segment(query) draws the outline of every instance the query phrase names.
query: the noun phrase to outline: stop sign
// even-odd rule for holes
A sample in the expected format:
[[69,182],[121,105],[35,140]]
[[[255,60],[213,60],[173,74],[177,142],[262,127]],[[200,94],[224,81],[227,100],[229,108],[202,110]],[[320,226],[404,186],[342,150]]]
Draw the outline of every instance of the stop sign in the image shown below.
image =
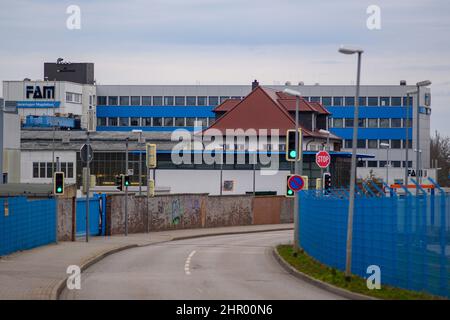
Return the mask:
[[320,168],[324,168],[323,169],[328,167],[331,161],[331,157],[329,153],[326,151],[321,151],[316,154],[316,163]]

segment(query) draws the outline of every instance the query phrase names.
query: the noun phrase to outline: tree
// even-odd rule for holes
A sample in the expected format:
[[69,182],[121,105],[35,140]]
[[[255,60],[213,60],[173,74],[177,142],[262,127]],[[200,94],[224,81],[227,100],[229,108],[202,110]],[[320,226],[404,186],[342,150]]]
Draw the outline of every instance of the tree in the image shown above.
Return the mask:
[[431,138],[430,152],[432,163],[437,160],[437,167],[441,169],[437,171],[437,182],[442,186],[446,187],[450,186],[449,176],[450,174],[450,137],[446,136],[441,136],[436,130],[435,136]]

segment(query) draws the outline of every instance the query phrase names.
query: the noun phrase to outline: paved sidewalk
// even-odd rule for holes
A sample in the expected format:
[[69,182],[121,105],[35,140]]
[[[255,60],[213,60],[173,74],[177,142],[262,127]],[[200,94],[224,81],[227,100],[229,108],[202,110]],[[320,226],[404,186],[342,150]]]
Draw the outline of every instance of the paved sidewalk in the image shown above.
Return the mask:
[[129,236],[91,237],[89,244],[80,239],[76,242],[62,242],[16,253],[0,258],[0,300],[11,299],[56,299],[59,291],[67,278],[66,270],[69,265],[77,265],[84,269],[109,254],[132,247],[149,245],[163,242],[211,235],[230,234],[292,229],[294,224],[278,224],[274,225],[241,226],[215,228],[176,230],[146,233],[140,234],[130,234]]

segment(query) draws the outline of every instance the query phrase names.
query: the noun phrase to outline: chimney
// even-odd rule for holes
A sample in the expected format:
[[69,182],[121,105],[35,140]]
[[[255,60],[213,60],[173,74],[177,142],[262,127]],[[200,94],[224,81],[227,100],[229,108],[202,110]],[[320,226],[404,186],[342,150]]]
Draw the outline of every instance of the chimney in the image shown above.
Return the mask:
[[252,91],[256,89],[259,85],[259,82],[255,79],[252,83]]
[[400,80],[400,86],[406,86],[407,85],[407,81],[405,80]]

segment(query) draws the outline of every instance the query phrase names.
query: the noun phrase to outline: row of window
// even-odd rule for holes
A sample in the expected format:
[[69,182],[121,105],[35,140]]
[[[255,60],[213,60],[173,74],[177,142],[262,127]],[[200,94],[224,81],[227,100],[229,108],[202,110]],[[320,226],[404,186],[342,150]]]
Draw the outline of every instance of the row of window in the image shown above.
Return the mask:
[[230,98],[235,99],[241,99],[244,97],[238,96],[175,96],[97,96],[97,105],[126,106],[151,106],[149,105],[158,106],[215,106]]
[[[386,166],[396,168],[405,168],[406,161],[389,161],[389,163],[386,161],[382,161],[370,160],[366,161],[364,160],[360,160],[362,161],[358,161],[358,167],[365,168],[385,168]],[[408,168],[412,168],[412,161],[408,161]]]
[[[406,140],[392,139],[393,140],[385,139],[357,139],[357,149],[381,149],[388,145],[390,149],[401,149],[406,147]],[[344,142],[344,149],[348,149],[352,148],[353,144],[351,139],[345,139]],[[408,148],[411,149],[412,147],[412,140],[408,140]]]
[[[52,178],[53,175],[52,170],[52,162],[33,162],[32,167],[33,165],[33,178]],[[74,163],[72,162],[61,162],[60,164],[60,168],[62,172],[64,172],[66,178],[73,178],[74,176]],[[55,165],[55,171],[56,169],[56,163]]]
[[82,103],[82,94],[69,92],[66,92],[66,102],[78,103]]
[[[412,119],[392,118],[360,118],[357,125],[361,128],[397,128],[408,127],[410,128],[412,123]],[[336,128],[353,128],[354,122],[354,118],[330,118],[331,123],[331,127]]]
[[113,127],[122,126],[126,127],[130,126],[143,127],[190,127],[199,126],[206,127],[210,125],[214,122],[214,118],[188,117],[142,117],[144,118],[136,117],[97,117],[97,126],[108,126]]
[[[381,97],[374,96],[370,97],[359,97],[359,105],[362,106],[413,106],[413,97],[410,97],[408,102],[408,97]],[[321,96],[313,96],[309,97],[302,97],[310,102],[317,102],[321,103],[325,106],[355,106],[355,97],[353,96],[342,97],[342,96],[335,97],[327,96],[319,97]]]

